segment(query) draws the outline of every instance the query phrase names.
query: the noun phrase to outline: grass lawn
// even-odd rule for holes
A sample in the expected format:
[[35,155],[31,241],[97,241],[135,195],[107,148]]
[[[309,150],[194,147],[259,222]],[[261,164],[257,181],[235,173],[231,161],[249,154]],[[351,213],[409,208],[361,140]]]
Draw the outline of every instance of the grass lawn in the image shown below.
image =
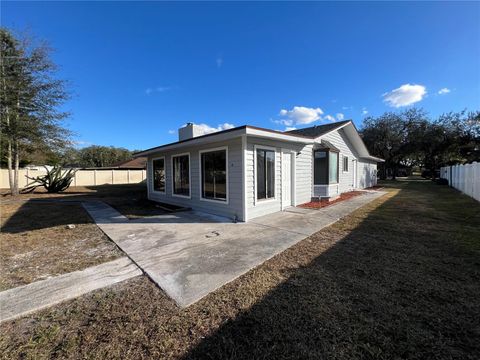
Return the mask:
[[[164,214],[165,210],[161,209],[158,204],[147,199],[146,185],[144,183],[140,184],[118,185],[85,186],[71,187],[64,192],[57,194],[50,194],[45,192],[40,188],[31,194],[21,194],[16,198],[25,200],[32,199],[52,199],[75,200],[81,201],[84,200],[100,200],[105,202],[116,209],[121,213],[131,219],[155,215]],[[3,200],[7,201],[12,198],[8,195],[3,195]],[[8,191],[3,189],[2,193],[4,194]]]
[[306,239],[186,309],[180,309],[145,277],[139,277],[0,326],[0,353],[6,358],[112,358],[133,359],[146,358],[207,359],[316,359],[323,358],[346,359],[370,358],[381,359],[479,359],[480,352],[480,204],[447,187],[423,181],[386,183],[389,193],[329,227]]
[[[0,291],[44,279],[48,277],[79,270],[115,259],[124,255],[94,223],[80,204],[70,203],[42,203],[27,201],[7,201],[0,204],[0,221],[1,225],[0,244],[0,260],[3,268],[0,274]],[[66,226],[71,224],[75,227],[70,229]]]

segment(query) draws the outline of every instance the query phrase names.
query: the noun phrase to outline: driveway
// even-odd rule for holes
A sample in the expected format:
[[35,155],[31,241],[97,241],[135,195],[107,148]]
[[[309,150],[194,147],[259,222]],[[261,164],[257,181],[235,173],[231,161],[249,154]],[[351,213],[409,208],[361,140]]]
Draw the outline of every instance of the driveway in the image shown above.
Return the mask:
[[182,307],[186,307],[298,242],[384,194],[377,190],[318,210],[295,208],[253,219],[247,223],[231,223],[223,218],[194,211],[181,212],[132,220],[128,219],[103,202],[84,202],[84,206],[101,229],[159,286]]

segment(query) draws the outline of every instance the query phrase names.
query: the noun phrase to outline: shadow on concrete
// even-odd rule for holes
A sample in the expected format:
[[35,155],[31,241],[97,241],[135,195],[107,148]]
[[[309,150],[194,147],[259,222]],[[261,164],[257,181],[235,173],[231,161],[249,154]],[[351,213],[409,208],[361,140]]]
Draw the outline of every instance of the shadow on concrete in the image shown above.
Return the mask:
[[[446,232],[441,231],[447,213],[440,212],[426,219],[422,193],[429,185],[435,191],[435,185],[403,183],[400,188],[408,189],[409,197],[398,195],[391,198],[374,210],[357,227],[338,242],[305,265],[285,270],[286,280],[267,294],[264,298],[232,320],[226,322],[214,333],[203,339],[183,359],[353,359],[370,358],[375,359],[478,358],[480,354],[480,335],[478,326],[480,286],[478,253],[466,251]],[[464,226],[478,226],[478,215],[465,220]],[[400,221],[394,221],[403,205],[408,209]],[[314,234],[311,241],[329,241]],[[410,208],[408,202],[416,199],[419,203]],[[304,257],[309,257],[308,245],[299,244],[306,247]]]

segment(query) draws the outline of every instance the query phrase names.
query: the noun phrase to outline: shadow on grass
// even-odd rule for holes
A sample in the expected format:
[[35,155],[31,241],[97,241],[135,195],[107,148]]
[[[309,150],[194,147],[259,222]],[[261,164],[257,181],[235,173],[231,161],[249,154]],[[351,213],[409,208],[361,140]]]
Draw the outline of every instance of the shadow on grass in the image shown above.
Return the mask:
[[[130,218],[165,214],[166,211],[158,207],[156,203],[147,199],[147,193],[145,184],[136,184],[134,185],[114,185],[88,186],[82,187],[82,191],[78,191],[74,188],[70,188],[65,192],[57,194],[50,194],[42,192],[21,195],[15,198],[4,197],[1,203],[4,207],[2,218],[6,219],[2,226],[2,232],[16,233],[72,224],[76,225],[80,224],[91,223],[91,219],[81,205],[81,201],[100,200],[105,202]],[[12,210],[10,214],[8,207]]]
[[[351,359],[366,358],[471,359],[480,357],[480,326],[478,321],[480,314],[480,271],[479,252],[465,246],[465,240],[480,242],[480,205],[450,189],[427,183],[408,183],[396,184],[391,182],[384,185],[403,189],[369,214],[351,229],[342,221],[337,225],[345,227],[345,237],[310,261],[283,271],[286,280],[267,294],[263,299],[201,341],[184,359],[311,359],[332,358]],[[318,247],[301,244],[279,256],[288,258],[288,252],[304,251],[303,258],[311,258]],[[312,242],[331,242],[320,233],[308,238]]]

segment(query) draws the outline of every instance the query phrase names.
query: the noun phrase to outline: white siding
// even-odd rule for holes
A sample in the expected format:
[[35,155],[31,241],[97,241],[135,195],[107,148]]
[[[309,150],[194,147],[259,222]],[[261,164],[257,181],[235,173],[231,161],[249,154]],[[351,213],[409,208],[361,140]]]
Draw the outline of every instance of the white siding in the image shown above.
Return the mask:
[[[282,188],[281,165],[282,155],[282,149],[286,149],[295,152],[295,180],[293,185],[295,189],[295,205],[311,201],[312,177],[312,145],[297,144],[278,141],[272,141],[264,139],[252,137],[247,137],[246,164],[246,190],[247,218],[250,219],[281,210]],[[255,201],[256,188],[254,151],[255,146],[259,147],[263,146],[275,148],[275,199]]]
[[[331,185],[329,188],[329,192],[330,196],[353,190],[355,188],[354,181],[354,160],[358,158],[355,152],[354,153],[353,147],[344,133],[342,129],[328,133],[320,138],[328,141],[333,145],[340,150],[339,159],[339,181],[338,185]],[[348,172],[343,172],[343,160],[344,156],[348,156],[348,160],[349,164],[348,168]]]
[[[198,210],[243,221],[242,178],[243,174],[242,151],[241,137],[224,142],[220,142],[194,147],[186,147],[177,151],[159,152],[149,156],[147,167],[148,193],[151,200],[168,203],[181,206],[189,207]],[[200,168],[199,151],[221,147],[228,146],[228,204],[218,201],[210,201],[200,200]],[[172,196],[172,156],[181,153],[190,153],[190,189],[191,199]],[[152,177],[152,159],[161,156],[165,156],[166,174],[166,190],[165,194],[152,191],[153,178]]]
[[377,164],[378,163],[364,160],[358,160],[358,171],[359,175],[358,186],[360,188],[366,188],[377,185]]

